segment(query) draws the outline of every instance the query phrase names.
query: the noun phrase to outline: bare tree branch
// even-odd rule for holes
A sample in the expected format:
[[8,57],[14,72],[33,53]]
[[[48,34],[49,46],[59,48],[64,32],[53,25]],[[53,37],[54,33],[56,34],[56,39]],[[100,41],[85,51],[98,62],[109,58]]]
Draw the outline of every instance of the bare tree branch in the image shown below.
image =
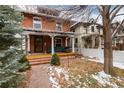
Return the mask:
[[116,14],[116,16],[115,17],[124,15],[124,13],[120,14]]
[[111,15],[113,12],[114,10],[115,12],[115,9],[120,5],[116,5],[110,12],[109,14]]
[[112,37],[113,38],[119,30],[123,23],[124,23],[124,18],[123,20],[116,28],[113,32]]
[[121,10],[124,6],[122,5],[118,6],[115,10],[115,12],[114,10],[111,16],[110,20],[112,23],[112,21],[118,12],[119,10],[120,12],[120,8]]

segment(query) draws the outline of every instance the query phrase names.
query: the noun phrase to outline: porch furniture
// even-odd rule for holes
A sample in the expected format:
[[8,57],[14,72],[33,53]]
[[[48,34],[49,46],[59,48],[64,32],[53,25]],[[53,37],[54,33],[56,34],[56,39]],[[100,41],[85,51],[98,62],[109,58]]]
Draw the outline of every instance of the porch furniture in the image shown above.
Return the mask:
[[[54,47],[54,51],[57,52],[70,52],[70,50],[71,52],[70,47]],[[51,48],[49,48],[48,53],[51,53]]]

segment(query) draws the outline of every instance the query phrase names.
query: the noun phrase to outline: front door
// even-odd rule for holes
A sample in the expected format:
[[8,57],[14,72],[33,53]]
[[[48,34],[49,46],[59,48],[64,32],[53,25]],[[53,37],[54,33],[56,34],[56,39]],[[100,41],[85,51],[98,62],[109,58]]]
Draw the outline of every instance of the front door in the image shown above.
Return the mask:
[[43,40],[42,36],[35,36],[35,41],[34,39],[35,47],[35,52],[39,53],[42,52],[43,52]]

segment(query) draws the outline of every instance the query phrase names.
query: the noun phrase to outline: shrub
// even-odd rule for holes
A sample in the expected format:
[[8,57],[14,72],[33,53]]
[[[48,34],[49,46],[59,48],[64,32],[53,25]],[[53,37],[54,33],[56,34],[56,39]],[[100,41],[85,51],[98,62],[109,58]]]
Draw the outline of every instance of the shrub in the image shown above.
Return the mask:
[[30,66],[28,59],[27,61],[26,55],[22,56],[22,57],[19,61],[19,63],[26,65],[20,69],[18,70],[20,71],[24,71],[31,68],[31,64]]
[[0,57],[0,63],[1,61],[0,68],[0,87],[4,88],[17,87],[19,86],[24,79],[24,77],[22,73],[19,72],[24,71],[25,71],[30,68],[30,65],[24,54],[23,55],[21,51],[18,51],[14,49],[11,50],[9,50],[4,53],[5,55],[4,57]]
[[58,55],[57,54],[53,54],[52,56],[51,63],[53,65],[55,65],[59,66],[60,64],[60,59]]

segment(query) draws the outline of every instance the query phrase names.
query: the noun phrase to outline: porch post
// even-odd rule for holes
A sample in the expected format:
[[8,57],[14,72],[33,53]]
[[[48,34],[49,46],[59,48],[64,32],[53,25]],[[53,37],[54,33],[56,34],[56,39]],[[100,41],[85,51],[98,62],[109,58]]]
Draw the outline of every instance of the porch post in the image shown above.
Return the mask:
[[54,38],[55,36],[54,35],[50,35],[51,39],[51,48],[52,46],[51,50],[51,54],[54,54],[55,53],[54,48]]
[[75,46],[74,42],[75,44],[74,40],[75,42],[74,37],[72,37],[72,50],[73,54],[75,51],[74,44]]
[[27,35],[27,41],[28,45],[27,43],[27,50],[29,54],[30,51],[30,37],[31,36]]
[[67,48],[67,43],[68,37],[66,37],[65,41],[65,45]]

